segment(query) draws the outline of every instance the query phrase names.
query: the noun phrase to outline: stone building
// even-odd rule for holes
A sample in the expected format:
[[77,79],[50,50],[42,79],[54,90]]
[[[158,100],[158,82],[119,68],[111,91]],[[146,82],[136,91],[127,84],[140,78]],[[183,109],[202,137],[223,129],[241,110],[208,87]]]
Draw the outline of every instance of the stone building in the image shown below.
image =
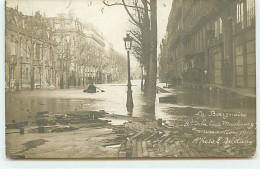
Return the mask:
[[44,24],[43,19],[39,12],[36,12],[34,16],[28,16],[24,15],[16,9],[6,7],[6,12],[5,51],[5,87],[9,89],[15,89],[17,90],[29,88],[32,89],[45,87],[43,88],[53,87],[55,83],[54,68],[55,64],[54,55],[55,42],[51,30]]
[[[162,73],[167,73],[167,81],[171,81],[174,78],[179,78],[188,83],[205,83],[233,87],[250,88],[254,89],[256,85],[256,69],[255,46],[255,4],[254,0],[173,0],[171,12],[168,21],[166,38],[163,42],[161,47],[160,68]],[[163,70],[168,69],[167,72]]]
[[18,11],[18,8],[12,8],[6,7],[6,29],[5,36],[6,40],[5,47],[5,88],[14,89],[18,90],[23,89],[48,88],[67,88],[71,86],[80,86],[91,83],[104,83],[113,81],[118,79],[120,71],[119,63],[122,62],[118,58],[122,59],[112,47],[106,47],[105,40],[101,32],[91,23],[84,23],[79,20],[73,12],[66,14],[60,14],[55,17],[49,17],[43,16],[38,12],[31,16],[25,15]]
[[88,23],[84,23],[79,20],[74,13],[70,12],[69,14],[60,14],[56,17],[46,18],[46,22],[52,29],[55,39],[58,44],[57,50],[58,56],[59,65],[58,69],[59,81],[58,83],[62,89],[66,86],[77,86],[83,85],[87,83],[91,80],[96,81],[99,76],[102,63],[105,61],[103,60],[105,51],[104,49],[105,45],[103,36],[92,24]]
[[87,41],[90,46],[90,55],[92,56],[90,60],[92,60],[91,63],[92,65],[87,69],[88,71],[88,78],[93,80],[93,78],[96,83],[105,83],[107,82],[105,73],[104,68],[107,64],[107,60],[106,51],[107,53],[106,47],[105,40],[101,31],[96,28],[92,23],[86,23],[84,24],[86,29]]

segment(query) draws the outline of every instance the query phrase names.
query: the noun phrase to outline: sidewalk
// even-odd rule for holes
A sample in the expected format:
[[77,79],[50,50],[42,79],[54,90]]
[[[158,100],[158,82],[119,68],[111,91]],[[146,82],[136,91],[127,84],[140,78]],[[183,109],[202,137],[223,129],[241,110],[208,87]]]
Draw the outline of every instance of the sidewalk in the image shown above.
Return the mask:
[[223,85],[211,84],[198,84],[186,83],[182,83],[183,86],[187,86],[192,87],[190,86],[196,87],[201,86],[199,87],[207,88],[211,88],[218,89],[234,93],[238,94],[238,95],[252,98],[256,98],[256,91],[251,89],[239,88],[227,87],[221,86]]

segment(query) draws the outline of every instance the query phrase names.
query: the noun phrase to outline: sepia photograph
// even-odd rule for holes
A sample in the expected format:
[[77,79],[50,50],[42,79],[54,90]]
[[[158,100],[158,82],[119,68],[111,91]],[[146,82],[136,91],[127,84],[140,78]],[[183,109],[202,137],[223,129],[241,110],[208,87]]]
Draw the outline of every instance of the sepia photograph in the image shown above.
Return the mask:
[[256,156],[256,39],[255,0],[5,0],[5,116],[6,157],[12,159],[84,159],[123,160],[137,159],[144,160],[150,159],[217,158],[252,158]]

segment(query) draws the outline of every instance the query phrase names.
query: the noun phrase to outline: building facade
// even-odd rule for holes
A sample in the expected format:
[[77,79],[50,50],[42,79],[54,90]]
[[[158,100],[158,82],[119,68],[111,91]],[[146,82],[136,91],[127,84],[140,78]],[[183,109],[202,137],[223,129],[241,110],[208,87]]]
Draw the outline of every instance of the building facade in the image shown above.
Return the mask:
[[14,90],[42,88],[67,88],[73,86],[83,86],[90,83],[104,83],[118,80],[120,71],[118,66],[120,65],[119,56],[112,46],[106,48],[105,40],[101,32],[91,23],[81,23],[74,13],[64,14],[60,14],[55,17],[49,17],[43,16],[38,12],[31,16],[25,15],[18,11],[18,8],[12,8],[6,7],[6,29],[5,36],[6,40],[5,47],[5,85],[6,89]]
[[58,44],[57,51],[59,54],[58,60],[60,64],[58,72],[59,78],[60,79],[57,85],[60,85],[61,89],[64,86],[77,86],[84,85],[87,83],[105,83],[109,81],[108,78],[111,78],[111,67],[113,64],[110,60],[110,48],[106,49],[105,40],[102,33],[91,23],[83,23],[72,12],[68,14],[60,14],[56,17],[50,18],[46,18],[46,23],[50,26],[53,31],[54,36],[55,40]]
[[166,73],[165,80],[170,81],[174,78],[179,78],[188,83],[202,83],[213,84],[232,87],[250,88],[254,89],[256,85],[255,30],[255,4],[254,0],[173,0],[172,9],[168,21],[166,37],[161,46],[160,69],[160,73]]
[[54,86],[55,82],[54,69],[55,64],[54,53],[55,43],[54,38],[51,31],[43,22],[43,18],[38,11],[34,16],[26,16],[22,14],[16,9],[10,8],[6,8],[6,14],[5,49],[5,87],[9,89],[17,89],[15,90],[24,89],[31,88],[31,89],[44,87],[46,88]]

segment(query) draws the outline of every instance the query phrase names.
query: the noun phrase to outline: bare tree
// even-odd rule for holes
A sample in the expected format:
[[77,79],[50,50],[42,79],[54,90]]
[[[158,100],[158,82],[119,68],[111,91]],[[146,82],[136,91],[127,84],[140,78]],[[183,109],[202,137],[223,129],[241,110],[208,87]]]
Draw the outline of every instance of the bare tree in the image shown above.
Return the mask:
[[124,7],[130,19],[130,22],[137,27],[140,32],[132,30],[132,34],[136,41],[137,45],[134,49],[139,57],[142,56],[144,62],[144,66],[147,74],[145,91],[146,97],[147,110],[150,112],[154,112],[155,108],[156,89],[157,67],[157,0],[133,0],[131,5],[130,3],[126,4],[125,0],[121,0],[113,1],[103,0],[103,3],[107,6],[114,6],[116,5]]

